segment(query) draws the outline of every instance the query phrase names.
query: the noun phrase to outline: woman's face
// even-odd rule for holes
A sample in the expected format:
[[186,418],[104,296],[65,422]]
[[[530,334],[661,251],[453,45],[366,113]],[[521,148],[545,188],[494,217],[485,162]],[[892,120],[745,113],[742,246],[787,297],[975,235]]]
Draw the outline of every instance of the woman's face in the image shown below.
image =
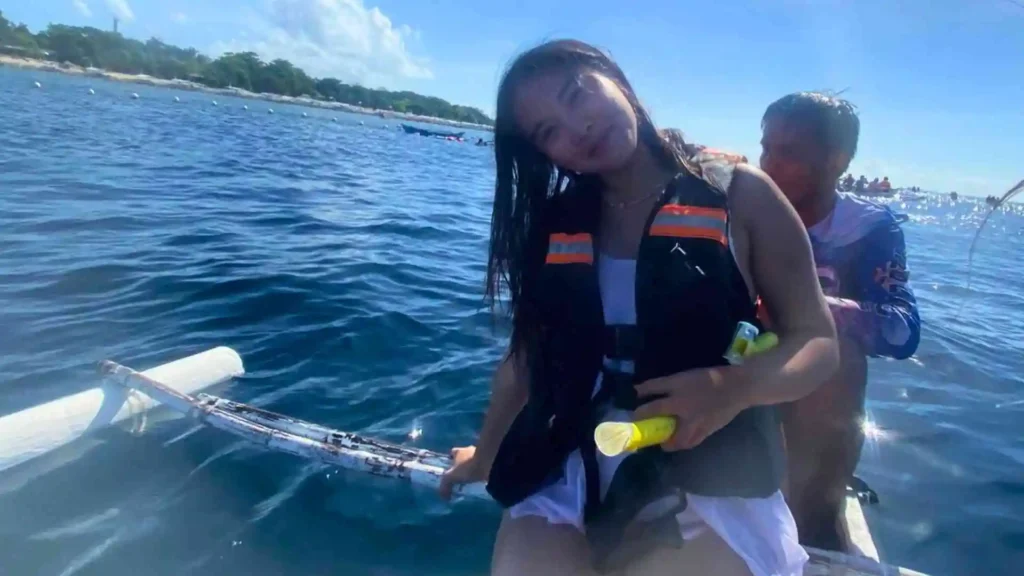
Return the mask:
[[513,99],[516,124],[520,131],[557,166],[579,173],[601,173],[621,168],[629,161],[637,147],[637,118],[634,109],[617,83],[605,75],[596,72],[583,70],[573,73],[554,71],[533,75],[517,87]]

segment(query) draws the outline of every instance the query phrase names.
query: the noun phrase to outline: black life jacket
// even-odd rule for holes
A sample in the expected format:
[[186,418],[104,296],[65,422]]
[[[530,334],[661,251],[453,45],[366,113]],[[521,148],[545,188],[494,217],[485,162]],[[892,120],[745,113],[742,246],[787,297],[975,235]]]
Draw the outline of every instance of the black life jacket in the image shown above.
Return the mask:
[[[666,190],[649,217],[639,249],[636,270],[636,326],[606,326],[595,265],[601,202],[595,190],[568,191],[550,199],[536,257],[545,259],[534,284],[523,285],[542,324],[539,345],[530,355],[531,376],[529,400],[502,442],[490,474],[487,490],[497,502],[508,508],[562,477],[566,456],[579,447],[584,462],[587,490],[584,522],[592,547],[615,546],[622,537],[622,528],[648,503],[666,495],[689,493],[712,496],[766,497],[779,490],[784,462],[775,408],[762,405],[744,410],[735,419],[691,450],[667,452],[656,446],[629,455],[618,468],[602,502],[593,434],[603,403],[633,411],[639,404],[633,384],[687,370],[728,364],[723,357],[741,320],[758,325],[755,307],[729,247],[727,195],[684,170]],[[633,360],[632,375],[607,369],[602,358]],[[592,397],[597,377],[603,371],[601,392]]]

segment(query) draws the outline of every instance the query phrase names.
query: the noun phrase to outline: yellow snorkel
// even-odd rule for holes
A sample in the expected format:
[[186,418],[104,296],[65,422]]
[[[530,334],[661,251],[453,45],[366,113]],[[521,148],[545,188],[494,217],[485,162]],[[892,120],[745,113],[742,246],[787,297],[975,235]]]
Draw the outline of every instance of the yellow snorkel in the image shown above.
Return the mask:
[[[595,442],[599,451],[606,456],[612,457],[627,452],[633,452],[643,448],[660,444],[666,441],[674,434],[676,427],[676,418],[671,416],[661,416],[634,422],[604,422],[597,426],[594,433]],[[740,364],[743,358],[771,349],[777,345],[778,337],[770,331],[761,335],[756,327],[746,322],[739,322],[733,340],[723,357],[732,364]]]

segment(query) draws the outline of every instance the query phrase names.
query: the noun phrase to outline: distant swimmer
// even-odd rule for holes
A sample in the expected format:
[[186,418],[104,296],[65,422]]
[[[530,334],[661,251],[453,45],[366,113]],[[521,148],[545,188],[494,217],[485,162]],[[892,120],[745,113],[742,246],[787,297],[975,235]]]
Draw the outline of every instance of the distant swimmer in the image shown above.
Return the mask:
[[867,357],[909,358],[916,350],[920,339],[920,320],[915,297],[910,287],[904,236],[899,224],[906,219],[883,206],[849,194],[836,192],[836,183],[857,151],[860,123],[854,106],[844,99],[817,93],[799,93],[786,96],[768,106],[762,121],[762,168],[772,177],[792,203],[806,227],[814,253],[819,280],[835,322],[841,344],[840,368],[836,375],[806,397],[783,406],[782,415],[787,451],[790,488],[789,501],[798,524],[802,544],[845,552],[848,539],[842,531],[847,488],[859,460],[864,437],[862,426],[867,378]]

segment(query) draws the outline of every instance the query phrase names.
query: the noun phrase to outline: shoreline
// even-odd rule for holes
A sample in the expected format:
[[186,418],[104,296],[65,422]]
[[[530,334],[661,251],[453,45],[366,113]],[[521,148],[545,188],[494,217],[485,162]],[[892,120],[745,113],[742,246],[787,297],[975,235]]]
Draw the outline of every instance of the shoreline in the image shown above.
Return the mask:
[[238,88],[212,88],[195,82],[178,79],[162,79],[143,74],[134,75],[109,71],[97,68],[86,68],[68,63],[59,63],[43,60],[0,54],[0,67],[7,66],[97,78],[119,82],[140,84],[173,89],[222,95],[257,100],[317,108],[336,110],[349,113],[374,116],[399,120],[490,132],[494,129],[490,126],[387,110],[380,110],[336,102],[324,101],[306,97],[296,97],[267,93],[257,93]]

